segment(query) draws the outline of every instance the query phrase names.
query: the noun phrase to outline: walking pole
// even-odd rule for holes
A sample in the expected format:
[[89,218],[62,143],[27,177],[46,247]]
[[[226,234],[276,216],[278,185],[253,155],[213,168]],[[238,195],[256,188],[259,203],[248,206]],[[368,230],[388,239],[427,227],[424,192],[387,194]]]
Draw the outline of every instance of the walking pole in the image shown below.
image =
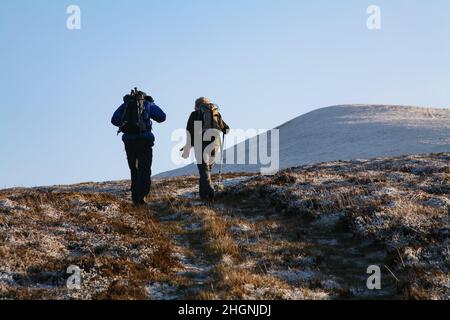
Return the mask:
[[217,187],[219,191],[220,190],[223,189],[222,180],[222,169],[224,156],[223,155],[225,140],[225,133],[222,134],[221,151],[221,158],[219,170],[219,178]]

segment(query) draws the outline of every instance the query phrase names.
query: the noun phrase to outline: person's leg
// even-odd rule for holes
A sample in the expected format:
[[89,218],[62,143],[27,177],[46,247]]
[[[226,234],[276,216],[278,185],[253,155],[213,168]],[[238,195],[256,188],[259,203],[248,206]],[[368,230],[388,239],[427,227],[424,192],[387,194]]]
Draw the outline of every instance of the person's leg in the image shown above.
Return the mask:
[[152,146],[151,142],[146,140],[142,140],[139,145],[138,156],[138,170],[139,192],[139,202],[143,203],[145,197],[149,194],[151,186],[151,176],[152,154]]
[[207,179],[205,167],[205,164],[201,163],[203,164],[197,164],[198,171],[199,177],[200,175],[198,182],[198,192],[200,196],[200,199],[205,200],[208,198],[208,193],[206,190]]
[[139,201],[138,196],[138,184],[139,186],[138,174],[137,161],[136,142],[132,140],[124,142],[127,156],[128,165],[130,169],[131,177],[131,186],[132,200],[135,205]]
[[204,153],[209,143],[203,143],[202,148],[202,157],[200,162],[196,155],[197,161],[197,165],[199,172],[199,192],[201,200],[214,200],[214,189],[212,184],[211,175],[212,164],[213,158],[209,155]]
[[212,200],[214,197],[214,189],[212,185],[211,175],[211,171],[212,165],[203,163],[204,164],[199,164],[197,165],[199,172],[199,194],[201,199],[204,200]]
[[206,190],[208,195],[208,199],[210,200],[214,200],[215,195],[215,191],[213,185],[212,179],[211,177],[213,164],[207,164],[205,165],[206,173]]

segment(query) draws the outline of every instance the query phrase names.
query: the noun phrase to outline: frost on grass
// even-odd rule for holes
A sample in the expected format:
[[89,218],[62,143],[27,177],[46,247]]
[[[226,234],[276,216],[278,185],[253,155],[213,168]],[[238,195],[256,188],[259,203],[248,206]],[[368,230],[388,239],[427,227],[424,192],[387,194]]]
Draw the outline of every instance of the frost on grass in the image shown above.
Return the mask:
[[[35,189],[19,190],[13,189],[1,191],[0,201],[0,298],[29,299],[64,299],[75,298],[79,299],[108,298],[134,299],[147,298],[146,284],[152,279],[167,275],[177,264],[171,257],[170,239],[166,239],[160,232],[156,221],[144,210],[133,209],[128,202],[107,193],[92,193],[70,192],[64,186],[63,191]],[[69,276],[66,272],[70,265],[78,266],[82,270],[83,290],[68,290],[66,283]]]
[[[197,199],[197,176],[155,180],[147,209],[134,209],[130,203],[129,182],[125,181],[7,190],[0,191],[0,299],[184,299],[188,298],[235,299],[297,299],[384,298],[449,299],[448,225],[450,197],[450,153],[367,160],[339,161],[291,168],[272,176],[229,174],[224,176],[224,191],[218,193],[217,204],[211,209]],[[383,269],[383,284],[394,283],[384,290],[374,293],[365,289],[366,269],[369,264],[379,264]],[[70,265],[79,266],[82,272],[82,290],[67,290],[67,269]],[[384,264],[394,273],[398,282],[384,269]]]
[[[385,246],[390,258],[391,268],[399,280],[398,286],[405,297],[446,299],[450,299],[449,282],[448,241],[450,202],[450,153],[410,156],[344,162],[340,161],[314,165],[307,165],[286,170],[272,177],[256,177],[228,191],[233,196],[243,195],[266,200],[281,213],[295,216],[313,219],[313,225],[326,228],[341,224],[359,238],[372,239]],[[338,244],[332,240],[322,243],[332,246]]]

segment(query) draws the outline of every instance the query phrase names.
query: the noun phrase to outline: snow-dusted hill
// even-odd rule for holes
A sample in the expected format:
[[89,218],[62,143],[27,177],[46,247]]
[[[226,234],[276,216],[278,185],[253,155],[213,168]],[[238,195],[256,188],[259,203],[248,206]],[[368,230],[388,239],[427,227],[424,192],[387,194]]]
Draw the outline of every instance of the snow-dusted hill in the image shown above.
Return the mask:
[[[280,131],[280,169],[307,164],[338,160],[366,159],[375,157],[440,152],[450,151],[450,109],[441,109],[401,106],[379,105],[343,105],[319,109],[298,117],[278,127]],[[197,174],[196,166],[192,164],[185,167],[160,174],[156,177],[164,177]],[[223,172],[255,172],[260,170],[261,165],[250,165],[224,165]],[[248,160],[248,140],[245,149],[247,162]]]

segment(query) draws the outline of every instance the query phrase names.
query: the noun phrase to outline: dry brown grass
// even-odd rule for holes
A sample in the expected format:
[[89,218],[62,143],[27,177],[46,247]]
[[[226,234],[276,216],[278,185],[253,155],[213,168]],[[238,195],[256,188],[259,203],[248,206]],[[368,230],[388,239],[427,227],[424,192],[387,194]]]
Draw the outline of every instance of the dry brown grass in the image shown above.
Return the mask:
[[[411,156],[363,161],[327,163],[294,168],[281,172],[273,177],[260,177],[228,191],[230,197],[255,195],[266,200],[279,211],[293,216],[317,219],[329,215],[340,214],[345,227],[361,239],[374,239],[386,246],[386,250],[389,254],[388,260],[401,282],[406,297],[415,298],[448,298],[448,251],[445,244],[448,237],[448,219],[450,211],[450,154],[442,154]],[[425,276],[421,270],[425,265],[428,271]]]
[[[300,299],[353,298],[360,280],[351,275],[366,272],[359,264],[373,261],[365,255],[367,250],[375,256],[384,250],[388,255],[377,262],[387,264],[399,279],[398,290],[389,294],[411,299],[448,299],[448,258],[445,254],[450,197],[450,153],[355,162],[338,162],[306,166],[285,170],[272,177],[257,176],[221,192],[216,207],[203,206],[195,197],[198,179],[194,177],[178,178],[155,181],[147,209],[134,209],[129,201],[128,184],[123,182],[31,189],[13,189],[0,191],[0,273],[0,298],[25,299],[140,299],[168,297],[210,299]],[[83,291],[68,291],[65,286],[68,265],[78,265],[83,271]],[[224,178],[239,178],[242,174],[233,174]],[[149,284],[162,284],[154,289],[149,289]]]
[[[136,209],[128,202],[108,194],[96,193],[30,191],[17,192],[13,190],[3,191],[1,197],[14,203],[10,208],[4,208],[0,220],[1,236],[0,241],[0,272],[22,279],[19,286],[0,285],[0,297],[21,299],[34,298],[56,298],[73,297],[82,298],[141,299],[147,297],[146,286],[149,281],[170,274],[179,264],[173,256],[172,241],[162,231],[158,221],[145,209]],[[65,288],[66,268],[71,265],[78,265],[86,275],[85,291],[77,292],[70,292]],[[49,274],[48,279],[42,278],[42,274]]]

